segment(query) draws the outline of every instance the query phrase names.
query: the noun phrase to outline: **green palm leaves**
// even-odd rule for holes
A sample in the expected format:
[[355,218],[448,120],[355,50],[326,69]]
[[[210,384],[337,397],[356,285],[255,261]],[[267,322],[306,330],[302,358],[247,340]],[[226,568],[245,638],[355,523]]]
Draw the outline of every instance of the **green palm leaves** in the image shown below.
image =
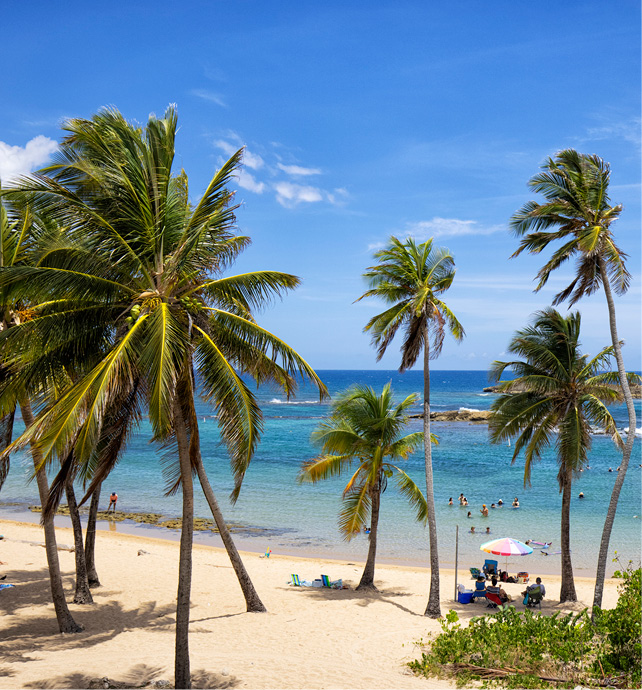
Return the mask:
[[391,237],[388,247],[377,252],[373,256],[380,262],[363,273],[371,287],[358,300],[374,296],[392,305],[388,310],[372,318],[364,329],[371,333],[373,345],[377,348],[377,359],[380,360],[401,327],[404,334],[400,372],[414,366],[427,338],[432,338],[431,357],[436,358],[441,352],[446,326],[459,342],[465,335],[463,328],[452,312],[440,297],[451,285],[455,275],[454,260],[447,250],[434,247],[432,240],[417,245],[411,237],[403,243],[395,237]]
[[517,437],[514,447],[513,462],[523,451],[525,459],[525,483],[529,483],[533,463],[539,460],[543,451],[551,446],[556,448],[561,476],[567,468],[575,475],[584,467],[591,444],[591,427],[603,429],[619,447],[623,444],[614,421],[606,406],[621,400],[621,395],[612,385],[617,379],[613,373],[603,373],[611,358],[614,349],[608,346],[591,358],[581,354],[579,341],[581,319],[578,311],[565,317],[550,307],[536,314],[532,325],[517,332],[511,341],[507,351],[523,359],[507,362],[494,362],[491,371],[491,378],[498,381],[505,370],[511,369],[516,379],[501,384],[501,395],[494,401],[489,426],[492,441],[496,443]]
[[511,225],[513,232],[522,238],[514,257],[525,251],[538,254],[558,240],[563,243],[536,275],[539,280],[536,290],[541,289],[547,282],[551,273],[571,258],[577,258],[576,277],[567,287],[555,296],[553,304],[558,304],[568,299],[571,306],[583,296],[592,294],[601,287],[600,259],[604,262],[610,280],[618,295],[627,291],[631,278],[624,264],[625,255],[615,244],[610,226],[620,216],[622,205],[610,206],[608,192],[610,165],[597,156],[582,154],[570,149],[558,152],[554,158],[548,158],[542,166],[542,172],[532,177],[528,184],[532,190],[545,196],[544,203],[529,201],[512,216]]
[[76,344],[93,339],[103,343],[103,351],[86,372],[40,420],[30,434],[39,436],[47,462],[64,451],[73,430],[82,427],[76,452],[77,461],[87,462],[97,442],[104,410],[132,381],[139,381],[138,394],[144,397],[156,439],[163,442],[173,437],[174,400],[179,382],[196,374],[203,385],[203,394],[217,410],[222,436],[228,448],[238,489],[261,432],[261,415],[254,397],[238,372],[246,372],[258,382],[274,381],[291,395],[300,376],[312,379],[324,395],[325,388],[312,369],[292,348],[257,324],[252,311],[298,285],[298,277],[274,271],[260,271],[234,276],[223,273],[250,241],[235,234],[235,208],[229,185],[242,160],[240,150],[216,172],[200,201],[189,203],[186,174],[172,172],[177,121],[175,109],[169,108],[162,118],[151,117],[145,128],[130,124],[117,110],[103,110],[90,120],[72,119],[64,126],[68,133],[53,164],[23,182],[22,197],[31,207],[67,229],[67,244],[49,252],[39,264],[0,271],[0,289],[14,289],[39,305],[33,319],[10,335],[16,342],[39,332],[42,343],[46,331],[51,347],[62,346],[65,333],[72,333]]
[[350,477],[343,493],[343,507],[339,520],[340,530],[348,540],[359,534],[364,527],[370,524],[370,513],[373,495],[382,493],[389,478],[394,478],[398,488],[414,509],[418,520],[424,521],[426,516],[426,501],[421,491],[397,462],[404,460],[423,443],[423,433],[413,433],[405,436],[401,435],[407,423],[407,411],[418,400],[414,393],[395,405],[391,388],[387,383],[380,395],[368,386],[356,386],[341,394],[333,403],[331,416],[312,434],[312,441],[324,448],[321,455],[303,464],[299,477],[301,482],[315,482],[335,476],[340,476],[350,470]]

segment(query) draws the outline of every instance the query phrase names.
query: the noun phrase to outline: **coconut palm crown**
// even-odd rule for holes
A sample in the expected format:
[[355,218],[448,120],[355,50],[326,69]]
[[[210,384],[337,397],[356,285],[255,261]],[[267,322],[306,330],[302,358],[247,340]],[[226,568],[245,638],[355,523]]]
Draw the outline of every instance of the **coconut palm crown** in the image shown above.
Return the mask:
[[[579,311],[564,317],[552,307],[535,314],[532,325],[515,333],[507,350],[522,359],[506,362],[493,362],[490,374],[492,380],[499,381],[505,370],[511,370],[516,379],[500,384],[501,395],[492,403],[489,427],[491,440],[496,444],[515,437],[512,462],[524,453],[524,483],[529,485],[533,466],[550,446],[555,448],[559,468],[558,482],[562,498],[562,572],[561,601],[576,601],[570,552],[570,517],[571,482],[586,465],[592,442],[592,427],[604,430],[620,448],[622,440],[607,406],[622,399],[620,391],[613,386],[619,381],[617,373],[603,371],[610,365],[613,352],[612,346],[607,347],[591,358],[580,352],[580,333],[581,319]],[[630,380],[639,378],[631,373]]]
[[[561,241],[561,245],[537,274],[539,281],[536,291],[546,284],[551,273],[573,257],[577,257],[576,276],[567,287],[555,296],[554,305],[568,299],[571,305],[602,287],[607,301],[611,338],[621,386],[628,415],[629,429],[636,429],[636,413],[627,378],[617,326],[613,290],[617,294],[626,293],[630,283],[630,276],[625,265],[626,256],[615,243],[612,226],[622,211],[622,205],[611,206],[608,195],[611,166],[596,155],[581,154],[568,148],[545,160],[542,171],[529,180],[529,186],[545,198],[544,204],[531,200],[515,213],[510,222],[514,233],[522,238],[515,256],[526,250],[537,255],[554,242]],[[601,605],[611,531],[614,523],[618,502],[634,444],[634,433],[629,433],[622,454],[621,469],[614,484],[602,534],[597,566],[593,610]]]
[[[418,396],[414,393],[395,405],[391,384],[387,383],[379,395],[369,386],[355,386],[338,396],[333,403],[331,416],[312,433],[312,442],[323,447],[323,454],[303,463],[299,478],[300,482],[317,482],[351,470],[351,475],[343,493],[343,506],[339,518],[339,527],[347,541],[361,533],[366,526],[370,527],[370,546],[366,565],[358,588],[374,589],[374,570],[381,494],[385,491],[389,478],[395,477],[397,487],[414,509],[418,520],[425,521],[427,508],[425,496],[410,477],[396,462],[404,460],[423,443],[423,433],[419,432],[401,436],[408,421],[408,409],[416,403]],[[352,472],[354,463],[357,469]]]
[[447,250],[434,247],[432,239],[418,245],[411,237],[404,242],[392,236],[387,247],[375,253],[374,257],[380,262],[366,270],[364,276],[371,287],[359,298],[376,297],[391,305],[387,310],[375,316],[366,325],[363,331],[371,333],[372,343],[377,349],[377,357],[379,361],[401,328],[404,337],[401,349],[402,357],[399,370],[403,372],[414,365],[423,349],[423,370],[424,382],[423,419],[427,514],[430,548],[431,585],[425,615],[436,618],[440,617],[439,568],[436,517],[434,502],[433,477],[430,438],[430,359],[439,356],[447,328],[459,342],[464,338],[464,329],[440,296],[451,286],[455,273],[454,260]]

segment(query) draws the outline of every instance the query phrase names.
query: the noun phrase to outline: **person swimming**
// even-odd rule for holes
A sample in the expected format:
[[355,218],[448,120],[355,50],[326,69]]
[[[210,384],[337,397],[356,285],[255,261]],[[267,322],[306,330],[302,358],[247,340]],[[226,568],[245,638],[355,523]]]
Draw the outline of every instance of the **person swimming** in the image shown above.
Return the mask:
[[471,511],[468,511],[467,518],[472,518],[472,514]]
[[470,531],[471,534],[475,534],[475,527],[473,526],[471,526]]
[[584,493],[582,492],[580,492],[578,497],[579,499],[583,499],[584,497]]
[[512,507],[519,507],[520,503],[519,505],[518,497],[515,497],[512,504]]
[[496,504],[494,503],[491,504],[491,509],[496,509]]
[[500,498],[497,503],[497,504],[499,507],[503,506],[503,500]]
[[448,505],[453,505],[453,499],[454,498],[450,497],[448,503]]

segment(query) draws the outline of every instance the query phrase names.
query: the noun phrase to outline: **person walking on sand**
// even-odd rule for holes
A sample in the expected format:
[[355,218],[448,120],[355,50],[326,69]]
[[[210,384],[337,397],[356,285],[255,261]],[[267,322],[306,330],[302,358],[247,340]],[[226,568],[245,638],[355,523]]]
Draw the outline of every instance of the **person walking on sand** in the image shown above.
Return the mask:
[[117,494],[113,491],[110,496],[108,510],[107,509],[108,514],[111,510],[113,505],[113,511],[115,514],[116,508],[116,506],[118,498]]

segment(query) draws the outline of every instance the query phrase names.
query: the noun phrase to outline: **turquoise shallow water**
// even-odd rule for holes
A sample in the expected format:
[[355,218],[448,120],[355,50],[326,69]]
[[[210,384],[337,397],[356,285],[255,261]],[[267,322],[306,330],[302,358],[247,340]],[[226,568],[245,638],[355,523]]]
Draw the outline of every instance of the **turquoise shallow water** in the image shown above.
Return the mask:
[[[226,499],[233,486],[225,449],[220,445],[215,417],[205,404],[199,406],[203,455],[211,480],[228,520],[267,530],[260,537],[238,536],[239,546],[247,549],[363,560],[368,545],[365,536],[344,543],[336,528],[343,478],[312,485],[298,485],[295,480],[301,463],[316,453],[308,438],[328,409],[328,403],[320,403],[313,390],[304,386],[291,402],[272,389],[258,391],[265,417],[265,433],[246,477],[237,505],[231,506]],[[522,463],[511,464],[512,448],[490,445],[486,425],[436,422],[432,427],[440,442],[433,450],[435,493],[440,544],[440,559],[443,566],[454,565],[455,530],[459,525],[459,562],[467,566],[484,562],[479,547],[486,539],[505,536],[553,542],[552,552],[559,547],[559,516],[561,501],[556,479],[557,469],[553,451],[532,470],[532,486],[524,488]],[[575,483],[571,520],[573,563],[577,574],[593,574],[605,515],[616,473],[619,455],[610,440],[596,434],[590,456],[590,466]],[[104,502],[113,489],[119,494],[119,509],[127,511],[153,511],[172,516],[180,514],[180,496],[164,497],[159,448],[149,443],[150,428],[145,422],[104,487]],[[391,483],[382,500],[378,558],[382,561],[424,565],[428,563],[427,530],[413,521],[411,511]],[[611,541],[611,553],[617,550],[623,560],[640,561],[641,499],[641,445],[638,438],[621,495]],[[486,372],[434,371],[431,375],[432,410],[489,408],[494,396],[481,390],[487,385]],[[380,389],[389,380],[399,398],[422,389],[422,372],[360,371],[319,371],[331,395],[358,381]],[[12,470],[0,494],[0,512],[9,519],[27,504],[37,502],[35,483],[28,483],[30,458],[18,456],[12,458]],[[535,554],[508,562],[510,570],[558,571],[560,556]],[[423,454],[410,458],[405,468],[421,486],[423,481]],[[496,503],[501,497],[506,505],[483,518],[479,511],[483,503]],[[450,495],[456,500],[461,491],[468,497],[468,509],[447,505]],[[627,425],[625,408],[612,409],[620,428]],[[208,516],[206,503],[199,495],[196,506],[198,515]],[[478,530],[491,529],[491,536],[469,533],[471,523]],[[217,537],[200,534],[197,539],[218,544]],[[521,507],[513,510],[509,503],[518,495]],[[412,420],[408,430],[420,429],[421,420]],[[641,401],[636,401],[639,421]],[[474,518],[465,518],[469,509]],[[581,490],[585,499],[576,498]]]

